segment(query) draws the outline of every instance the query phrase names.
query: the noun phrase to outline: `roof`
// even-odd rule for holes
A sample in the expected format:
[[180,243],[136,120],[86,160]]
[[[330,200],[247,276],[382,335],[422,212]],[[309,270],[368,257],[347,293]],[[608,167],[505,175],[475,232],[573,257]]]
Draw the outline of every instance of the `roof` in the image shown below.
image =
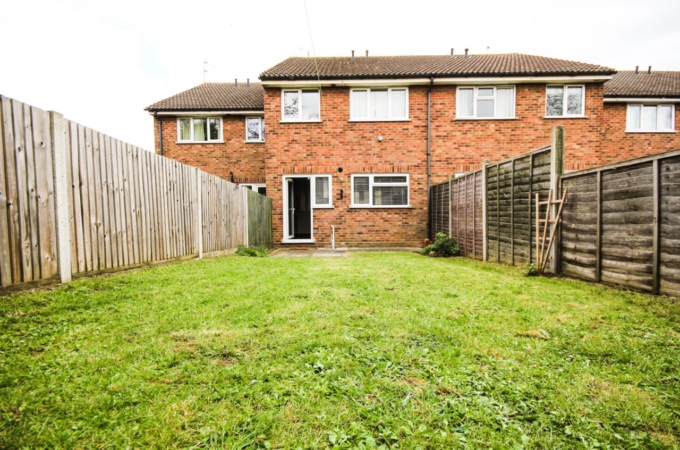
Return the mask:
[[512,53],[514,54],[463,55],[450,56],[444,55],[420,56],[372,56],[367,59],[360,55],[354,60],[350,57],[290,57],[260,74],[261,81],[276,80],[305,80],[317,78],[317,65],[320,79],[369,78],[435,77],[503,76],[572,75],[612,75],[616,70],[602,66],[539,56]]
[[653,98],[672,97],[676,97],[680,98],[680,72],[675,71],[655,72],[654,71],[650,74],[645,71],[637,73],[633,71],[620,71],[614,75],[612,79],[606,82],[604,86],[604,93],[605,97],[648,97]]
[[264,92],[261,83],[252,83],[248,85],[240,82],[237,87],[234,83],[212,83],[205,83],[150,105],[144,109],[149,111],[204,110],[229,110],[233,111],[244,110],[264,110]]

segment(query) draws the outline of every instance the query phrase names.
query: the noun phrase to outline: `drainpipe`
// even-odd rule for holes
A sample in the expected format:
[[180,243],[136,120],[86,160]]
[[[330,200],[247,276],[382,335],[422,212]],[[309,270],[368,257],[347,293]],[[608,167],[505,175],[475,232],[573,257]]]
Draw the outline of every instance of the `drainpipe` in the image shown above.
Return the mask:
[[159,148],[160,156],[163,156],[163,151],[162,124],[160,120],[158,118],[157,112],[154,112],[154,118],[158,121],[159,139]]
[[431,206],[431,93],[434,80],[434,77],[431,77],[427,95],[427,130],[427,202],[428,206],[427,213],[427,236],[429,240],[431,237],[431,220],[430,216]]

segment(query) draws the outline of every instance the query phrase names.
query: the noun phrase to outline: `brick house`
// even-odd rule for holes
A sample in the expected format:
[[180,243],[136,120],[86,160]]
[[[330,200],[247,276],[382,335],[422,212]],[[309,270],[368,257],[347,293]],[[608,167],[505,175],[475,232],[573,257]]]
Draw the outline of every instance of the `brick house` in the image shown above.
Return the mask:
[[275,245],[330,246],[332,231],[338,246],[420,246],[427,235],[428,184],[443,181],[450,175],[479,168],[483,160],[501,160],[547,144],[554,124],[566,127],[566,170],[576,170],[680,147],[675,107],[680,101],[680,72],[620,72],[602,66],[522,54],[484,55],[459,55],[435,56],[289,58],[260,74],[261,83],[206,83],[147,107],[155,117],[156,152],[266,193],[272,200]]

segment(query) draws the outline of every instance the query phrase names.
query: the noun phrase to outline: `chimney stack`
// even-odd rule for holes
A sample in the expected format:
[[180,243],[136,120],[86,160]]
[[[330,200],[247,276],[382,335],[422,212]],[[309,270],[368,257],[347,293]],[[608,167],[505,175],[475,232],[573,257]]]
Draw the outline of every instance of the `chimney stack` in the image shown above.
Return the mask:
[[651,70],[652,66],[649,66],[648,69],[648,74],[651,74]]
[[239,80],[235,79],[235,86],[238,87],[238,81]]
[[454,57],[454,48],[451,48],[451,57]]
[[635,70],[635,74],[638,74],[639,72],[639,66],[636,66]]
[[351,58],[353,62],[355,59],[355,51],[353,50],[351,51],[352,55]]
[[366,58],[368,61],[369,57],[369,52],[370,51],[366,50]]
[[249,78],[247,78],[247,81],[246,86],[249,87],[250,87]]
[[468,57],[468,50],[470,49],[466,48],[465,51],[465,57]]

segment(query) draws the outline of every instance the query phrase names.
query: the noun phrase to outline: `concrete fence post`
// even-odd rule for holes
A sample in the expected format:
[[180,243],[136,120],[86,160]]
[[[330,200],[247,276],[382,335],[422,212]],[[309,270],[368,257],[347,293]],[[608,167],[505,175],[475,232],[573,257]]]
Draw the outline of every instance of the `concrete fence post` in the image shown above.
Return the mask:
[[68,202],[68,183],[67,179],[68,149],[69,144],[67,132],[67,122],[60,113],[50,111],[50,130],[52,135],[53,151],[56,229],[57,249],[58,269],[61,283],[70,282],[72,278],[71,263],[70,238]]

